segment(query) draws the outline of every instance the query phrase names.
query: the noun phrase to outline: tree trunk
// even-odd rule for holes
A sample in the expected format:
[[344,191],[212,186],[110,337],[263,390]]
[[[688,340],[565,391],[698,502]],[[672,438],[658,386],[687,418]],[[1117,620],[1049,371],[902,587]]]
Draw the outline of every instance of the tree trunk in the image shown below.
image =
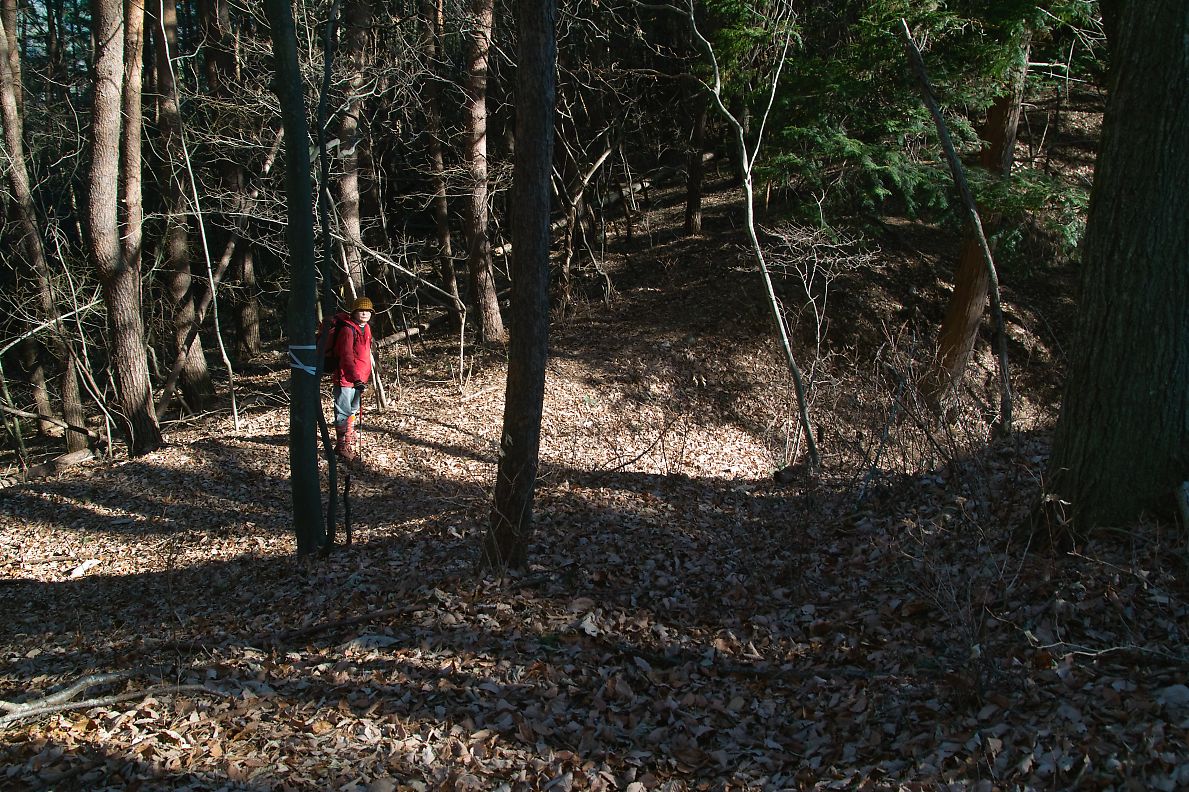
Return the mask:
[[[222,233],[218,235],[217,247],[224,248],[230,243],[236,246],[234,276],[241,288],[235,300],[236,352],[237,359],[244,360],[260,354],[259,312],[259,291],[254,272],[253,252],[250,241],[239,234],[242,218],[224,216],[221,225]],[[199,10],[203,36],[204,65],[208,92],[216,99],[234,101],[237,67],[233,34],[228,0],[199,0]],[[216,166],[218,183],[226,195],[231,196],[233,211],[242,210],[247,180],[244,167],[233,159],[221,158]]]
[[511,207],[512,328],[500,454],[490,524],[482,546],[482,567],[499,572],[525,567],[532,530],[532,509],[539,454],[548,335],[548,282],[550,239],[549,227],[555,88],[555,0],[544,0],[538,3],[518,3],[516,14],[520,44],[516,96],[516,140]]
[[241,240],[241,248],[236,252],[238,264],[237,270],[238,280],[244,294],[236,305],[236,322],[238,343],[237,354],[241,360],[249,359],[262,353],[262,346],[260,328],[260,316],[258,295],[259,287],[256,279],[254,253],[246,241]]
[[358,147],[362,144],[359,130],[363,101],[363,90],[366,80],[365,72],[368,41],[372,23],[371,7],[367,0],[351,0],[346,6],[344,13],[345,41],[344,54],[350,69],[344,108],[339,124],[339,150],[342,171],[338,179],[338,210],[345,240],[342,246],[342,254],[347,277],[352,281],[355,293],[362,294],[364,289],[364,276],[361,250],[359,246],[362,241],[360,203]]
[[[989,296],[989,274],[978,238],[969,227],[960,249],[959,262],[955,273],[954,288],[939,333],[937,368],[928,387],[931,403],[940,404],[962,380],[976,341]],[[1000,179],[1010,175],[1027,69],[1030,32],[1021,43],[1018,63],[1011,76],[1009,90],[998,97],[989,111],[982,133],[984,144],[980,157],[981,167]],[[997,225],[999,218],[991,213],[981,212],[984,226],[989,232]]]
[[[7,171],[14,201],[14,207],[21,230],[25,258],[36,281],[40,313],[47,321],[56,315],[57,307],[53,296],[50,267],[46,255],[28,173],[23,145],[23,121],[20,111],[21,86],[12,70],[14,42],[10,32],[10,18],[15,19],[15,9],[10,13],[9,5],[13,0],[4,0],[3,12],[0,16],[0,98],[0,121],[3,127],[5,145],[11,157]],[[62,326],[58,323],[53,329],[53,338],[50,345],[64,373],[62,388],[63,414],[65,419],[75,425],[85,425],[85,419],[77,379],[74,375],[72,357]],[[39,414],[51,416],[44,374],[35,349],[30,373]],[[67,451],[76,451],[86,447],[86,438],[71,432],[66,432]],[[41,426],[41,432],[47,431],[49,426]]]
[[434,193],[432,205],[434,219],[438,269],[444,290],[453,298],[448,310],[452,329],[461,330],[465,313],[461,298],[454,265],[447,195],[447,183],[444,161],[444,132],[441,121],[440,94],[438,86],[438,75],[441,67],[439,50],[441,34],[439,22],[442,0],[422,0],[422,10],[425,25],[422,44],[424,57],[431,72],[424,84],[425,107],[431,177]]
[[201,342],[186,346],[185,341],[196,320],[194,285],[189,238],[189,212],[186,194],[186,156],[182,134],[179,97],[171,63],[177,52],[177,0],[148,0],[152,3],[159,98],[157,123],[163,157],[159,160],[161,168],[158,178],[163,196],[165,217],[164,262],[166,289],[172,313],[174,357],[182,356],[184,360],[178,387],[192,410],[201,410],[213,395],[213,386]]
[[124,32],[122,4],[120,0],[96,0],[93,4],[93,27],[96,43],[91,130],[91,151],[86,212],[89,259],[101,282],[107,312],[109,332],[109,355],[130,456],[139,456],[155,450],[161,443],[160,431],[152,404],[141,310],[140,269],[127,267],[121,257],[121,233],[118,208],[121,134],[121,108],[124,72]]
[[309,134],[302,79],[298,63],[296,34],[290,0],[266,0],[265,9],[270,26],[276,67],[275,88],[279,98],[284,129],[286,156],[287,232],[291,268],[288,322],[289,351],[291,363],[290,446],[290,469],[293,516],[298,553],[304,555],[322,548],[326,541],[318,473],[317,427],[321,406],[318,380],[315,375],[316,266]]
[[692,99],[695,105],[687,172],[685,223],[684,230],[687,235],[699,235],[702,229],[702,200],[703,194],[705,137],[708,114],[708,102],[703,91],[697,90],[698,96]]
[[483,342],[494,344],[507,344],[507,335],[500,315],[488,231],[488,190],[486,90],[490,44],[493,27],[494,0],[472,0],[472,22],[474,26],[469,47],[469,62],[466,80],[467,166],[469,171],[470,187],[465,225],[468,248],[468,267],[472,302],[477,310]]
[[1048,471],[1049,496],[1039,511],[1058,518],[1048,529],[1084,536],[1097,526],[1120,526],[1146,513],[1168,512],[1174,503],[1173,493],[1189,475],[1189,264],[1189,145],[1189,65],[1185,42],[1189,40],[1189,16],[1182,0],[1124,3],[1115,46],[1111,86],[1083,244],[1082,280],[1076,339]]

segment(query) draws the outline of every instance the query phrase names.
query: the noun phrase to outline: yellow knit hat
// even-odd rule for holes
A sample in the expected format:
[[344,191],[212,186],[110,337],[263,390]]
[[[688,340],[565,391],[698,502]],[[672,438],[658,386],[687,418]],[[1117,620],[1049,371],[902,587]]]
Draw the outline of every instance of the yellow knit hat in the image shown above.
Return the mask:
[[351,307],[351,313],[354,313],[358,311],[365,311],[374,312],[373,302],[367,296],[361,296],[355,299]]

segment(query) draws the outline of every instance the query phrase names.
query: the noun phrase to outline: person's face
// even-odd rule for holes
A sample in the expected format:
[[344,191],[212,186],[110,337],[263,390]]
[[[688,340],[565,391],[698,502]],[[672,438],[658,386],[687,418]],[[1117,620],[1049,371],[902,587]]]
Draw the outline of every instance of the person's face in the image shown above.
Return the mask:
[[358,310],[354,312],[354,317],[357,323],[361,325],[367,323],[372,315],[373,312],[369,310]]

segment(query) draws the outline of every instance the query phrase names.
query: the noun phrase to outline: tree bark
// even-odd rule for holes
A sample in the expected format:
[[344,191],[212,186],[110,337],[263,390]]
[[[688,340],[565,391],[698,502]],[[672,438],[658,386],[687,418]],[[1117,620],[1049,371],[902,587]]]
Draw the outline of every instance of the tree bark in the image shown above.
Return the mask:
[[501,345],[507,343],[507,334],[500,314],[488,232],[488,206],[487,120],[486,97],[489,53],[494,19],[494,0],[472,0],[471,8],[473,29],[469,46],[469,60],[466,81],[467,164],[470,181],[465,227],[468,246],[468,263],[471,297],[479,318],[481,335],[484,342]]
[[432,207],[435,229],[437,267],[445,292],[451,296],[451,304],[447,306],[452,329],[459,330],[463,327],[465,311],[460,294],[454,265],[448,203],[447,181],[444,162],[444,132],[441,120],[440,93],[438,86],[440,66],[440,46],[441,32],[439,22],[442,0],[422,0],[421,6],[425,24],[422,43],[423,55],[431,72],[424,85],[425,110],[430,164],[430,175],[434,192]]
[[481,566],[498,572],[525,567],[532,530],[532,505],[538,464],[548,338],[548,283],[550,240],[549,226],[555,91],[555,0],[517,3],[516,16],[520,46],[516,95],[516,137],[511,208],[512,327],[500,453],[490,523],[482,545]]
[[345,240],[340,247],[347,276],[354,285],[353,292],[362,295],[364,288],[363,262],[359,245],[362,241],[360,202],[358,148],[362,143],[359,129],[363,104],[363,91],[366,81],[367,46],[372,23],[371,7],[367,0],[351,0],[346,5],[344,13],[345,44],[344,53],[350,69],[344,108],[339,124],[339,150],[342,171],[338,179],[338,210]]
[[139,456],[157,449],[162,441],[151,398],[141,307],[139,268],[131,268],[122,261],[118,207],[121,135],[121,109],[124,73],[124,27],[121,0],[96,0],[93,4],[93,27],[96,46],[90,147],[91,153],[86,211],[89,259],[101,282],[109,326],[109,354],[130,456]]
[[[979,328],[988,303],[990,278],[979,241],[972,229],[968,229],[960,249],[959,261],[954,280],[954,288],[939,333],[937,364],[938,368],[929,387],[930,402],[940,404],[962,380],[978,337]],[[1012,73],[1007,91],[998,97],[989,111],[982,133],[984,145],[980,155],[980,166],[1001,180],[1010,175],[1028,62],[1029,33],[1021,44],[1018,63]],[[993,229],[998,224],[999,216],[980,211],[986,229]]]
[[274,85],[280,102],[285,138],[286,159],[287,231],[291,268],[288,319],[289,352],[291,361],[290,446],[290,469],[293,515],[298,554],[305,555],[322,548],[326,541],[322,512],[318,465],[317,433],[320,402],[319,384],[315,374],[316,265],[309,134],[302,79],[298,63],[296,34],[290,0],[266,0],[265,4],[273,45],[276,74]]
[[[20,112],[21,86],[12,67],[15,41],[10,31],[10,18],[15,20],[15,7],[9,8],[14,0],[4,0],[3,12],[0,16],[0,99],[0,121],[3,127],[5,145],[10,155],[8,174],[27,263],[37,284],[38,307],[46,320],[56,315],[51,276],[27,168],[23,139],[23,118]],[[78,426],[86,423],[71,352],[64,330],[60,324],[54,328],[50,346],[63,371],[62,391],[63,417]],[[30,374],[39,413],[51,416],[43,369],[34,345]],[[76,451],[86,447],[86,438],[66,433],[67,451]],[[42,432],[48,431],[48,426],[41,426]]]
[[196,320],[194,284],[189,237],[189,214],[186,186],[186,156],[181,126],[180,103],[171,61],[177,52],[177,0],[148,0],[152,3],[159,98],[157,123],[163,156],[159,161],[161,168],[158,178],[163,196],[165,221],[164,248],[165,285],[172,313],[174,357],[183,357],[179,386],[188,406],[195,410],[201,410],[213,395],[214,391],[202,343],[185,345],[185,340]]
[[[235,266],[233,275],[240,285],[239,293],[234,301],[236,336],[235,354],[241,361],[261,353],[259,291],[254,268],[254,253],[250,240],[239,233],[242,220],[224,216],[217,246],[225,248],[228,243],[235,244]],[[200,0],[199,9],[203,35],[204,66],[208,93],[218,100],[233,101],[237,72],[235,45],[228,0]],[[236,209],[242,208],[247,181],[244,166],[230,158],[222,157],[216,164],[218,184]]]
[[709,107],[703,91],[698,90],[698,96],[690,100],[695,103],[687,172],[685,223],[684,229],[687,235],[699,235],[702,229],[702,207],[704,168],[703,154],[705,149],[705,138]]
[[1049,516],[1048,529],[1083,536],[1096,527],[1122,525],[1146,513],[1171,514],[1176,489],[1189,477],[1189,274],[1189,148],[1189,49],[1189,15],[1182,0],[1124,3],[1113,53],[1112,81],[1083,244],[1082,278],[1076,339],[1048,470],[1048,496],[1039,511]]

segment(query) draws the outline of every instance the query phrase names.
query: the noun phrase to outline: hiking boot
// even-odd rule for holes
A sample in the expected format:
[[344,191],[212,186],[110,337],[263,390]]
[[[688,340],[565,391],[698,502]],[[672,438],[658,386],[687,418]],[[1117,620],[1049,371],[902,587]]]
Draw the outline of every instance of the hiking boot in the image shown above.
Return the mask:
[[352,424],[349,419],[345,424],[335,424],[336,438],[335,454],[339,457],[348,462],[353,461],[356,457],[356,453],[354,447],[354,433]]

